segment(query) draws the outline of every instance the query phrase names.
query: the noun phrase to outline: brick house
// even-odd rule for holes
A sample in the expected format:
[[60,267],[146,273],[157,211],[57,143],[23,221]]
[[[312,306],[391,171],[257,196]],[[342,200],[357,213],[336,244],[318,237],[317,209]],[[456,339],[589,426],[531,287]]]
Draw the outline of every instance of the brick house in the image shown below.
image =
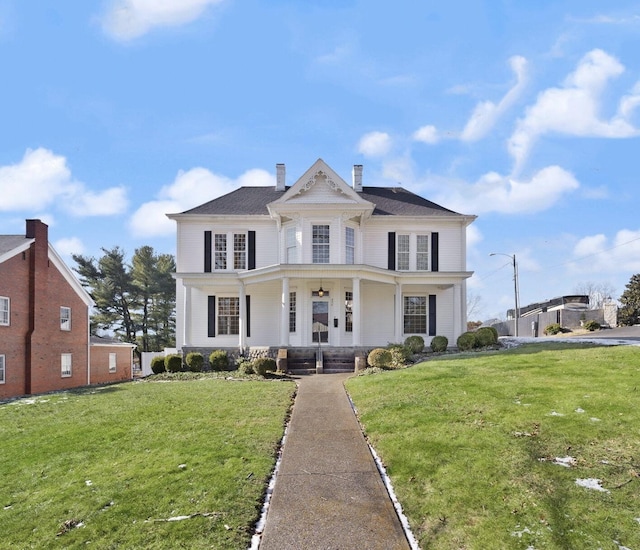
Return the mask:
[[48,241],[48,226],[39,220],[26,220],[26,235],[0,235],[0,398],[66,389],[90,384],[89,310],[92,303],[91,298]]
[[105,384],[124,381],[133,379],[133,351],[137,345],[118,341],[108,337],[90,336],[90,343],[91,357],[90,384]]

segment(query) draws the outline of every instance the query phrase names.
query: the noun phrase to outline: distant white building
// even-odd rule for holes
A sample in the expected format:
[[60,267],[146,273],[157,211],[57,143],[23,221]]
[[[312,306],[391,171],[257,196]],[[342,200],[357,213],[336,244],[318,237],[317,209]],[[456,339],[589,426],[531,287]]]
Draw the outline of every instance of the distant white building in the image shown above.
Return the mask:
[[409,335],[420,334],[428,344],[434,335],[445,335],[453,343],[466,328],[466,281],[472,274],[466,267],[466,229],[476,216],[458,214],[399,187],[395,188],[362,186],[362,165],[354,166],[351,187],[320,158],[291,187],[285,184],[285,165],[278,164],[276,187],[244,187],[182,213],[168,214],[177,224],[177,347],[183,351],[256,347],[287,348],[316,346],[329,347],[369,348],[403,341]]

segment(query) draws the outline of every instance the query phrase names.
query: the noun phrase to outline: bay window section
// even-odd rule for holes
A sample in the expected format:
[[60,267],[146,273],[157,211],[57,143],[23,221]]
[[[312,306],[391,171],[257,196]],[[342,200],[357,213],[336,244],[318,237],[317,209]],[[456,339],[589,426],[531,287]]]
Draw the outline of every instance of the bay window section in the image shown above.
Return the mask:
[[330,259],[330,225],[312,225],[312,263],[319,264],[329,263]]
[[296,321],[297,297],[296,292],[289,292],[289,333],[296,333]]
[[355,264],[355,230],[350,227],[345,227],[345,264]]
[[427,334],[427,296],[404,296],[403,314],[404,334]]

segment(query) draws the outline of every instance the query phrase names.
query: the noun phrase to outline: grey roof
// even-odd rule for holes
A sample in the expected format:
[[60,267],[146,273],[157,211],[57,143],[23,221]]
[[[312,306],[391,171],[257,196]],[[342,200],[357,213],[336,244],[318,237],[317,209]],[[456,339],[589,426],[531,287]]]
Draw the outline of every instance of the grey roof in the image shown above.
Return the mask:
[[[359,194],[362,198],[375,204],[374,216],[385,216],[389,215],[410,216],[459,215],[459,214],[421,197],[403,188],[397,187],[382,187],[364,186],[363,191]],[[278,191],[272,186],[266,187],[242,187],[225,195],[184,212],[184,214],[215,215],[269,215],[266,205],[282,197],[283,191]]]
[[28,239],[23,235],[0,235],[0,255],[6,254],[12,250],[15,249],[31,240],[32,239]]

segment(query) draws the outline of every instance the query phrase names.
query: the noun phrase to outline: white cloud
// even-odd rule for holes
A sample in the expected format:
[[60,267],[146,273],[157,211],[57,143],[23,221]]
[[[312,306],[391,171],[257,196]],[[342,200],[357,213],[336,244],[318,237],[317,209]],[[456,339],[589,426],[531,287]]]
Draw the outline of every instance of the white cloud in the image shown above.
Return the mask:
[[498,104],[488,101],[481,102],[476,107],[465,127],[461,135],[462,141],[476,141],[484,137],[491,129],[495,124],[500,116],[513,105],[520,96],[526,85],[526,72],[527,62],[525,58],[520,56],[514,56],[509,59],[509,63],[516,76],[516,83],[507,93]]
[[69,238],[63,238],[57,241],[53,245],[55,250],[59,253],[64,256],[71,256],[74,254],[83,254],[85,250],[84,246],[82,242],[79,238],[75,237]]
[[185,172],[180,170],[173,183],[162,188],[159,193],[156,200],[142,204],[132,216],[129,225],[133,234],[137,236],[169,236],[175,234],[175,223],[165,216],[169,213],[179,213],[212,200],[243,186],[266,186],[275,185],[275,176],[264,170],[258,169],[249,170],[234,180],[227,177],[215,174],[204,168],[198,167]]
[[362,154],[368,157],[377,157],[386,155],[391,150],[392,143],[390,136],[384,132],[375,131],[365,134],[360,140],[358,146],[358,151]]
[[440,137],[436,127],[432,125],[425,125],[415,131],[412,137],[415,141],[422,142],[428,144],[436,144],[440,139]]
[[572,174],[558,166],[549,166],[539,171],[528,181],[515,179],[492,172],[483,175],[477,182],[470,184],[463,182],[452,182],[438,184],[438,188],[443,190],[435,201],[459,212],[475,214],[490,212],[498,212],[511,214],[540,212],[551,207],[567,194],[577,189],[579,184]]
[[126,192],[124,188],[119,187],[97,192],[87,190],[85,185],[73,179],[65,157],[58,155],[47,149],[39,148],[34,150],[27,149],[21,161],[16,164],[0,167],[0,211],[28,211],[41,210],[55,204],[77,216],[111,215],[123,212],[127,208]]
[[192,22],[202,15],[208,7],[220,4],[225,0],[111,0],[102,21],[104,30],[117,40],[127,41],[145,34],[155,27],[161,27],[176,26]]
[[472,225],[467,226],[466,231],[467,248],[469,249],[473,248],[484,239],[483,235],[479,230],[476,225],[470,224]]
[[576,261],[571,264],[572,269],[580,272],[584,271],[584,261],[588,262],[589,270],[594,273],[599,272],[608,273],[627,272],[636,273],[640,271],[640,230],[632,230],[624,229],[617,232],[611,241],[603,234],[598,234],[585,237],[578,241],[573,250],[573,257]]
[[535,104],[528,108],[524,117],[518,121],[516,129],[508,143],[509,150],[515,161],[515,174],[526,160],[533,145],[538,137],[551,132],[568,135],[589,137],[622,138],[639,135],[638,130],[630,123],[629,118],[634,110],[640,103],[640,94],[636,86],[631,94],[621,98],[617,114],[610,120],[602,120],[599,115],[601,104],[600,96],[610,79],[619,76],[625,68],[613,57],[601,50],[593,50],[582,58],[575,71],[566,78],[561,88],[550,88],[540,93]]

